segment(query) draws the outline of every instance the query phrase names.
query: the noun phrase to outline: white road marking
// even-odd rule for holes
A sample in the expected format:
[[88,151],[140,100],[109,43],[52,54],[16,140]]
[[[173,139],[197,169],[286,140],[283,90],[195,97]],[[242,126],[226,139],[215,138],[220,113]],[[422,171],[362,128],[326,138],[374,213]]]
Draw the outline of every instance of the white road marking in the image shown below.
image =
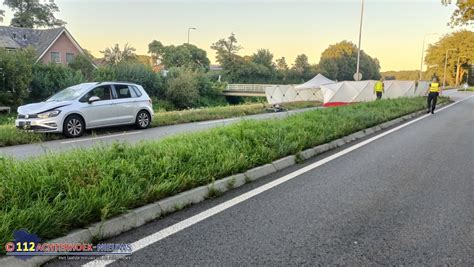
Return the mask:
[[137,134],[144,132],[142,131],[137,131],[133,132],[127,132],[119,134],[115,134],[111,135],[101,136],[89,138],[75,140],[65,141],[61,142],[61,144],[67,144],[81,142],[93,140],[103,139],[108,138],[122,136]]
[[[143,238],[131,244],[132,250],[132,254],[163,239],[221,212],[247,200],[277,186],[295,178],[302,174],[303,174],[366,145],[379,139],[419,121],[433,115],[427,114],[368,139],[318,161],[284,176],[250,191],[225,202],[184,220],[159,231],[153,234]],[[81,266],[85,267],[106,266],[116,261],[120,256],[117,258],[112,260],[104,256]],[[460,103],[467,99],[474,97],[473,95],[439,109],[438,112]]]
[[226,119],[218,120],[203,122],[197,123],[200,125],[212,124],[217,123],[222,123],[238,120],[238,118],[234,118],[232,119]]

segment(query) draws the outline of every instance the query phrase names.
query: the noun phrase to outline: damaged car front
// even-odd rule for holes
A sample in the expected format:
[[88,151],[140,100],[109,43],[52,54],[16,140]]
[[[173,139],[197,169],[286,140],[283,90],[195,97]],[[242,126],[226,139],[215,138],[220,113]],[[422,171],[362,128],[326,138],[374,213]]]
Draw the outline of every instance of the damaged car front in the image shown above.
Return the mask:
[[41,132],[61,133],[63,130],[63,124],[65,116],[68,114],[75,100],[91,87],[91,84],[81,84],[67,88],[59,92],[43,102],[30,104],[18,107],[17,113],[18,111],[18,116],[15,122],[16,127],[20,129]]

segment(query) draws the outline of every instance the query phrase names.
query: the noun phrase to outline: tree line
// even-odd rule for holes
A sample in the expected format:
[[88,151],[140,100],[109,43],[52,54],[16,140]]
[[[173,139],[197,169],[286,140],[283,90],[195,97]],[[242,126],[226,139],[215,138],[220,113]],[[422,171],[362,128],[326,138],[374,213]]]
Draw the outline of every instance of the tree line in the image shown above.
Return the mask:
[[[424,62],[427,66],[422,75],[422,80],[429,80],[436,77],[444,81],[444,72],[445,64],[446,62],[446,83],[449,85],[458,85],[467,82],[469,66],[473,64],[474,54],[474,32],[467,30],[461,30],[443,36],[435,43],[428,46]],[[382,74],[385,78],[401,80],[418,80],[420,75],[420,70],[409,70],[407,71],[391,71],[383,72]]]
[[[151,57],[136,55],[134,47],[127,45],[122,49],[117,45],[102,50],[104,65],[96,68],[90,62],[94,59],[89,53],[77,56],[69,66],[34,64],[35,52],[29,49],[22,49],[12,54],[0,48],[0,103],[14,106],[27,102],[42,100],[53,93],[68,86],[87,81],[122,80],[139,83],[145,86],[152,96],[160,101],[162,106],[168,109],[193,107],[226,103],[220,92],[225,87],[225,83],[252,83],[295,84],[304,82],[320,73],[335,81],[352,80],[357,60],[357,46],[347,40],[329,46],[322,54],[317,64],[311,64],[306,54],[300,54],[290,66],[285,57],[275,59],[270,50],[261,48],[250,55],[239,55],[242,47],[234,34],[218,40],[209,47],[216,51],[217,61],[223,69],[217,72],[210,71],[210,61],[205,50],[191,44],[173,45],[166,45],[154,39],[148,46]],[[456,84],[466,78],[468,66],[474,57],[474,35],[472,31],[463,30],[445,36],[437,43],[429,46],[425,60],[428,68],[423,77],[442,76],[446,49],[455,49],[448,54],[447,83]],[[43,3],[36,0],[4,0],[4,5],[13,12],[12,26],[29,28],[62,26],[66,23],[54,16],[59,9],[53,1]],[[451,27],[472,24],[474,3],[470,1],[457,1],[455,10],[449,23]],[[365,79],[377,79],[381,77],[379,60],[361,51],[361,71]],[[384,74],[396,78],[405,75],[413,80],[413,72]],[[442,4],[449,5],[450,1],[442,0]],[[5,12],[0,9],[0,20]],[[167,72],[156,72],[160,70]]]

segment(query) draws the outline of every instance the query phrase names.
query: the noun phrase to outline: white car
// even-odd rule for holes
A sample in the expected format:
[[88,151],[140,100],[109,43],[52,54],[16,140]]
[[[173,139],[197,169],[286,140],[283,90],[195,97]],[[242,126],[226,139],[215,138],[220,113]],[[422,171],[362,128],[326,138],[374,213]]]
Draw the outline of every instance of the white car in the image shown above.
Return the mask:
[[133,83],[111,82],[97,82],[93,83],[83,83],[64,89],[43,102],[25,105],[18,108],[18,117],[15,123],[17,128],[39,132],[46,132],[63,133],[68,137],[78,137],[84,134],[84,130],[102,127],[125,125],[131,125],[135,124],[138,128],[143,129],[147,128],[151,125],[153,111],[152,102],[150,98],[142,86]]

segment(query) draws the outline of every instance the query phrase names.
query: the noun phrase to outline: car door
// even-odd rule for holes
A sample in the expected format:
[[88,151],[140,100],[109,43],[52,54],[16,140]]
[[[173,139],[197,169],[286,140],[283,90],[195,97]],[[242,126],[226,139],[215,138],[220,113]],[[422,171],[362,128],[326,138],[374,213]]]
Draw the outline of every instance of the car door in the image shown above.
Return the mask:
[[124,84],[115,84],[113,85],[117,99],[115,101],[116,109],[117,121],[122,124],[134,123],[136,118],[135,118],[137,111],[138,113],[137,106],[137,97],[134,91],[128,85]]
[[[82,104],[81,112],[83,115],[86,122],[86,126],[89,128],[99,127],[113,125],[117,123],[117,120],[114,107],[114,102],[115,100],[113,96],[112,87],[109,85],[100,85],[91,90],[80,99],[80,102],[84,104]],[[100,100],[89,103],[88,100],[93,96],[100,97]]]

